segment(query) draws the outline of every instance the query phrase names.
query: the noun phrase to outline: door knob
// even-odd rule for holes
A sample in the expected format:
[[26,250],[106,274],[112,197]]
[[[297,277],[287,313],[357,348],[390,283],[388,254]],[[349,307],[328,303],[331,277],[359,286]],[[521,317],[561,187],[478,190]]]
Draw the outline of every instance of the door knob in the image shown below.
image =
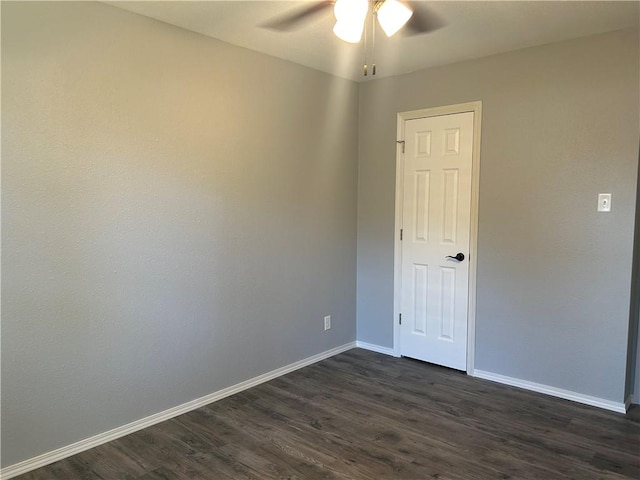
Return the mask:
[[462,261],[465,259],[465,255],[463,253],[459,252],[454,256],[447,256],[444,258],[450,258],[458,261]]

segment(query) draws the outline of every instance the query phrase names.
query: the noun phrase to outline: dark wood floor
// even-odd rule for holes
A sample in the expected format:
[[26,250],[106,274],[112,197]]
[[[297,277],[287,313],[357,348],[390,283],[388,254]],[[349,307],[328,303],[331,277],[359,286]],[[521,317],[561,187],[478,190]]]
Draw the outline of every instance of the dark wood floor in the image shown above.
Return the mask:
[[636,406],[626,416],[473,378],[454,371],[407,359],[399,359],[355,349],[197,410],[19,477],[23,480],[47,479],[162,480],[204,479],[210,480],[245,479],[441,479],[640,479],[640,410]]

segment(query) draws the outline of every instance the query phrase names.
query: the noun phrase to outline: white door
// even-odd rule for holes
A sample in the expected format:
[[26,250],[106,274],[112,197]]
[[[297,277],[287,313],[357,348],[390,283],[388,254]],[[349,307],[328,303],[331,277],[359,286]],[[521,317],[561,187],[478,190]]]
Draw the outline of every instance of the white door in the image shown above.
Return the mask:
[[467,112],[405,121],[405,148],[403,172],[402,231],[400,351],[401,355],[461,370],[467,370],[467,326],[469,291],[469,262],[474,112]]

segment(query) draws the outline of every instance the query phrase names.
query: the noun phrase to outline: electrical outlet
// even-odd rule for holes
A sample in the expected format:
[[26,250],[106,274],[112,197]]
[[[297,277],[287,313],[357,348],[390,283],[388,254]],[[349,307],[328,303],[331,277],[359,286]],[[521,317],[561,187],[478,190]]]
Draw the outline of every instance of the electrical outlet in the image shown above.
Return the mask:
[[324,319],[324,330],[326,331],[330,329],[331,329],[331,316],[325,316]]

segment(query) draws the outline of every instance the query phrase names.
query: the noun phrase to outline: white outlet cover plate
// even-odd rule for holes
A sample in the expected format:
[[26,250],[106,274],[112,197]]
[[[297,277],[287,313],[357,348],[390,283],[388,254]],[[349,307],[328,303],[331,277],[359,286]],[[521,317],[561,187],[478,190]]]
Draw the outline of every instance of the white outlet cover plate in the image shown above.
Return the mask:
[[609,193],[602,193],[598,195],[598,207],[597,211],[600,212],[610,212],[611,210],[611,194]]

